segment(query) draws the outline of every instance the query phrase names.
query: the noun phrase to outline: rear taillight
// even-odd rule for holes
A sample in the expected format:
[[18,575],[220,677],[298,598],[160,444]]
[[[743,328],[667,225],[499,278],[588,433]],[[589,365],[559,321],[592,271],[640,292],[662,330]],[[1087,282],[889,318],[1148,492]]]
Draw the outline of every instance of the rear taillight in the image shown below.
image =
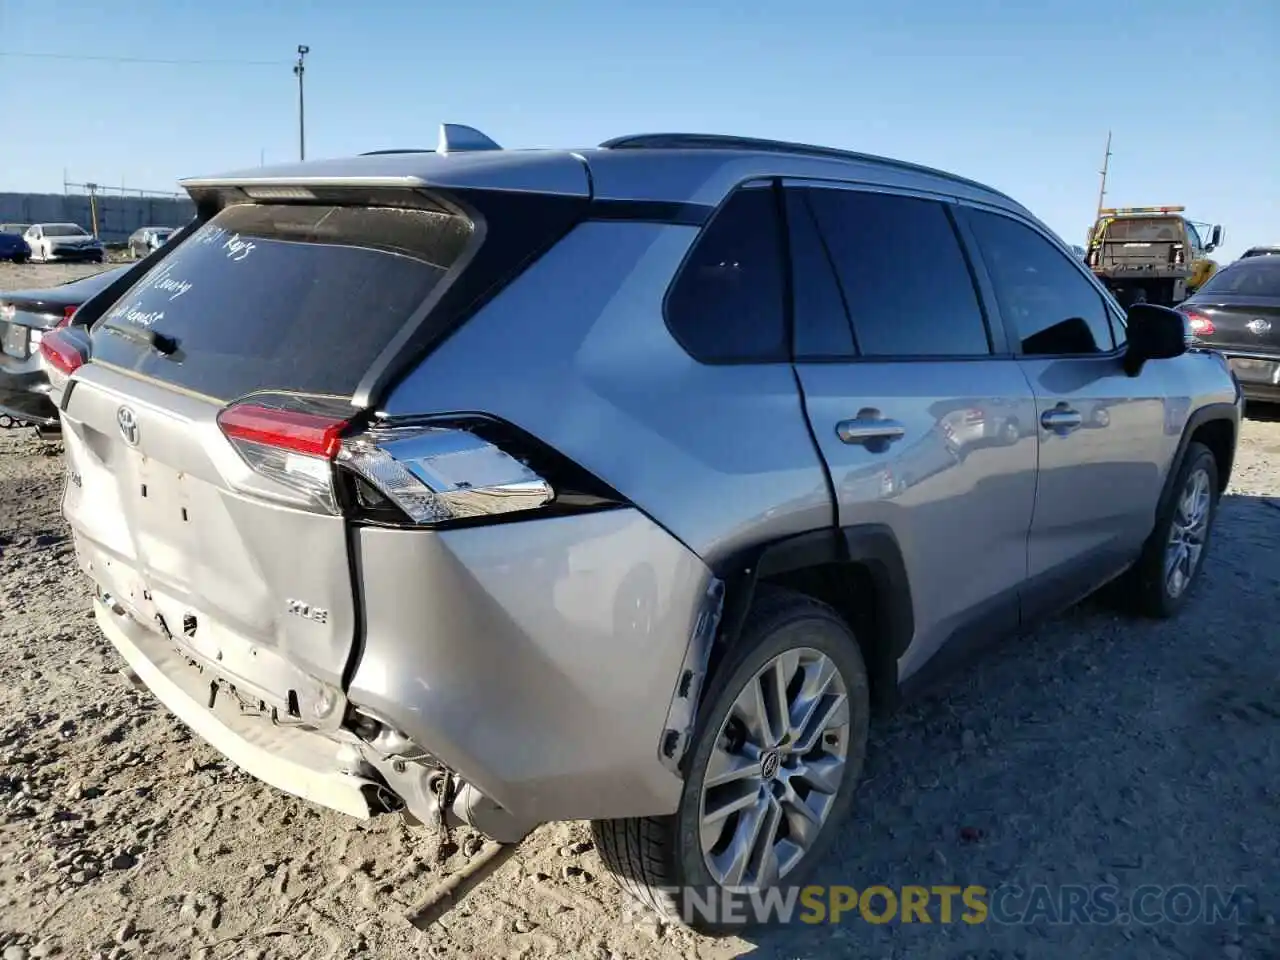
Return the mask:
[[332,463],[340,446],[340,435],[348,426],[353,412],[349,406],[331,400],[276,396],[259,396],[235,403],[223,409],[217,416],[217,425],[248,466],[257,473],[282,485],[312,504],[335,514],[339,511],[334,491]]
[[77,342],[65,332],[56,330],[43,336],[40,343],[40,351],[42,356],[55,371],[68,377],[85,363],[86,358]]
[[1179,309],[1187,319],[1189,329],[1193,336],[1199,337],[1212,335],[1216,332],[1210,317],[1194,309],[1186,308]]
[[72,322],[75,315],[79,308],[79,305],[67,305],[64,309],[62,318],[56,328],[61,328],[69,326]]
[[327,511],[369,523],[418,526],[490,518],[556,507],[572,511],[616,505],[622,498],[574,466],[513,429],[489,420],[437,421],[408,425],[380,424],[361,431],[353,425],[353,409],[336,401],[274,395],[253,397],[227,407],[218,415],[218,426],[250,468]]
[[542,508],[550,504],[557,494],[550,482],[508,451],[461,426],[429,425],[424,426],[379,428],[343,442],[338,461],[368,483],[416,525],[503,515]]

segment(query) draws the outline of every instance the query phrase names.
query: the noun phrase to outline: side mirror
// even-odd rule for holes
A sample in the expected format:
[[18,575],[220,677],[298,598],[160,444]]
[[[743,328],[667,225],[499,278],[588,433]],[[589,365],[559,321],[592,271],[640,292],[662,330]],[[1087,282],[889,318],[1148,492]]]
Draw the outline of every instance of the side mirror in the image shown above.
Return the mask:
[[1150,303],[1135,303],[1127,309],[1127,331],[1128,341],[1124,361],[1125,371],[1130,376],[1137,376],[1147,361],[1173,358],[1184,354],[1188,348],[1188,328],[1186,318],[1174,309]]
[[1208,250],[1212,250],[1220,246],[1225,238],[1225,234],[1221,225],[1213,225],[1210,237],[1207,247]]

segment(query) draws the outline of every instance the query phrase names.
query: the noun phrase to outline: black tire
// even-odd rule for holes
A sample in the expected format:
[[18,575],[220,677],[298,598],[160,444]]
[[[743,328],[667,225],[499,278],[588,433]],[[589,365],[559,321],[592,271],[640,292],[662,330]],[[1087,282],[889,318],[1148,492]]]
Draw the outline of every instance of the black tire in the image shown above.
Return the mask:
[[13,259],[13,262],[17,265],[21,265],[26,264],[29,258],[28,255],[24,254],[16,254]]
[[727,924],[683,911],[676,889],[693,888],[700,893],[718,887],[703,859],[699,835],[702,779],[723,724],[738,694],[762,666],[787,649],[806,647],[819,651],[834,664],[848,690],[849,730],[845,767],[829,813],[803,859],[781,879],[785,885],[799,884],[829,848],[848,812],[860,776],[865,754],[870,711],[867,676],[860,649],[846,622],[831,608],[805,595],[789,590],[761,587],[738,642],[717,669],[701,706],[697,730],[687,757],[685,786],[677,813],[666,816],[593,821],[591,830],[603,862],[626,893],[667,921],[712,934],[744,929],[741,924]]
[[[1159,619],[1171,618],[1181,610],[1199,579],[1211,545],[1214,522],[1220,496],[1218,467],[1213,453],[1204,445],[1194,441],[1189,444],[1170,488],[1170,493],[1138,560],[1126,575],[1116,584],[1117,594],[1128,609],[1137,614]],[[1164,570],[1166,549],[1184,490],[1193,474],[1202,469],[1207,472],[1209,483],[1208,523],[1200,555],[1186,587],[1175,596],[1171,594]]]

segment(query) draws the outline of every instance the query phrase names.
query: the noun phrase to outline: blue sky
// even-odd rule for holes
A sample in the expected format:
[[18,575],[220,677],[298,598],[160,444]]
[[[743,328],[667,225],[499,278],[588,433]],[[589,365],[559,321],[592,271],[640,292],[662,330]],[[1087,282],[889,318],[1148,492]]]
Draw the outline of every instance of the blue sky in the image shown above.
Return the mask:
[[[0,0],[0,190],[62,191],[62,178],[170,190],[176,178],[297,158],[296,84],[290,67],[297,44],[307,43],[307,148],[310,159],[394,146],[432,146],[440,120],[475,124],[506,146],[584,146],[621,133],[663,130],[736,133],[829,144],[935,165],[998,186],[1029,206],[1069,242],[1080,243],[1093,214],[1106,132],[1115,130],[1108,200],[1115,205],[1184,204],[1194,219],[1225,224],[1224,260],[1253,243],[1280,242],[1280,6],[1275,0],[1126,0],[1109,4],[1036,0],[901,0],[893,5],[855,0],[631,2],[477,0],[458,4],[404,0],[314,3]],[[22,58],[11,53],[278,62],[273,65],[166,65]]]

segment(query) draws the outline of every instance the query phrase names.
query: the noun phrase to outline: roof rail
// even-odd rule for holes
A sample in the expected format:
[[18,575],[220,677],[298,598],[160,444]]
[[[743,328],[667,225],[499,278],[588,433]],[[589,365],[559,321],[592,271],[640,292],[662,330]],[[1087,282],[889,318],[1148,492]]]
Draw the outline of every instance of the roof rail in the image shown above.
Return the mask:
[[822,158],[876,163],[937,177],[981,189],[1013,201],[1003,193],[987,185],[944,171],[922,165],[876,155],[802,143],[717,134],[656,133],[618,136],[599,144],[600,149],[652,149],[656,150],[701,149],[741,150],[784,153]]
[[500,145],[475,128],[460,124],[442,123],[440,127],[438,145],[435,151],[441,154],[459,152],[494,150],[501,150]]

